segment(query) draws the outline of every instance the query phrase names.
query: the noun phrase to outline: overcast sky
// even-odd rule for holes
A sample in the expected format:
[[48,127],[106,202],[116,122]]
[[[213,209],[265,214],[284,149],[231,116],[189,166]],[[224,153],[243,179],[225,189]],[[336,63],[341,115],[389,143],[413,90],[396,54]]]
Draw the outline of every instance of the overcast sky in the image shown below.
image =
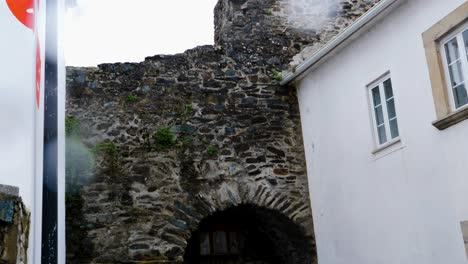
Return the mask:
[[144,60],[144,57],[159,54],[172,54],[179,53],[199,45],[213,44],[214,27],[213,22],[213,10],[218,0],[77,0],[77,6],[68,10],[65,23],[65,56],[67,65],[78,66],[94,66],[100,63],[111,62],[136,62]]

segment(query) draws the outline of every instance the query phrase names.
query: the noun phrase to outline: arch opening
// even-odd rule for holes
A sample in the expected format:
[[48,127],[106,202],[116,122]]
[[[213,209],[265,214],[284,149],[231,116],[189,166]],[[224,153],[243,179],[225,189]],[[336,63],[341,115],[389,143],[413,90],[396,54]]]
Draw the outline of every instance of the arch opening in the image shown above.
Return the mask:
[[307,237],[305,230],[278,211],[251,205],[241,205],[219,212],[215,213],[201,221],[197,230],[193,232],[186,249],[183,263],[190,264],[281,264],[307,264],[314,263],[315,257],[314,237]]

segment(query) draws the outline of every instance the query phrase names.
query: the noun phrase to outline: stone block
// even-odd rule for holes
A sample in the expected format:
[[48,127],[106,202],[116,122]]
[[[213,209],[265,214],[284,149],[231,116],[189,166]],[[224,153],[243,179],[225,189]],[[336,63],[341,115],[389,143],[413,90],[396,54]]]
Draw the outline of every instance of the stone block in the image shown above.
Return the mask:
[[11,223],[13,222],[14,212],[14,201],[9,199],[5,200],[0,200],[0,221]]
[[0,184],[0,194],[2,194],[10,196],[18,197],[19,193],[19,189],[18,187],[6,185]]

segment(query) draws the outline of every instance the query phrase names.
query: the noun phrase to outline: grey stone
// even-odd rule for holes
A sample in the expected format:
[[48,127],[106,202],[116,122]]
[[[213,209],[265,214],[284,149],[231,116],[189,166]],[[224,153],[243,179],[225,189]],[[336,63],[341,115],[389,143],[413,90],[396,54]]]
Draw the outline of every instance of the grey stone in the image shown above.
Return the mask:
[[9,199],[5,200],[0,200],[0,220],[8,223],[12,223],[14,215],[14,201],[12,200],[7,200]]
[[13,196],[17,197],[19,194],[19,189],[18,187],[6,185],[0,184],[0,194],[4,194],[6,195]]

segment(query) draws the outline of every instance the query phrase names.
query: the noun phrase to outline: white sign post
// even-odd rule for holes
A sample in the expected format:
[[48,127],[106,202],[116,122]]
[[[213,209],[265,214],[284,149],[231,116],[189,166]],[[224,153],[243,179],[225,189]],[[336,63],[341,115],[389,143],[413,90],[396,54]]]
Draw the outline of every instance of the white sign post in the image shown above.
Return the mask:
[[31,229],[29,242],[28,257],[30,263],[65,263],[64,203],[64,119],[65,77],[62,48],[59,44],[59,23],[64,9],[63,0],[0,0],[0,33],[2,41],[0,41],[0,89],[2,101],[0,103],[0,184],[10,185],[19,187],[19,193],[31,214]]

